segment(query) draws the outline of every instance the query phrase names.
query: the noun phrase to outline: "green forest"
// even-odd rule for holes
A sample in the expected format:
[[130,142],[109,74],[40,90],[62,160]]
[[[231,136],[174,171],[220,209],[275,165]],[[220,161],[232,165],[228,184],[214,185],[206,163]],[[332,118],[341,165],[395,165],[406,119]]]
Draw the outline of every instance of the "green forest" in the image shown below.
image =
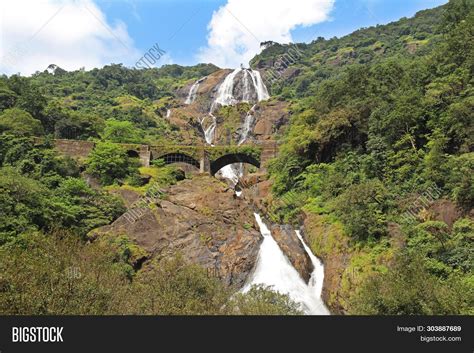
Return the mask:
[[[289,222],[305,212],[318,215],[320,222],[338,227],[350,240],[350,247],[356,254],[352,257],[350,267],[357,272],[357,291],[351,294],[346,309],[353,313],[370,314],[473,314],[474,294],[474,226],[472,210],[474,202],[474,155],[473,151],[474,93],[474,7],[470,1],[452,1],[444,7],[420,12],[412,19],[406,19],[384,26],[360,30],[345,38],[326,40],[320,39],[299,48],[303,53],[303,59],[296,66],[302,73],[292,80],[283,80],[272,87],[279,99],[291,100],[294,115],[279,156],[272,164],[273,192],[284,201],[274,207],[279,221]],[[422,203],[428,210],[435,200],[443,198],[452,207],[460,210],[460,216],[447,222],[434,220],[428,212],[421,212],[416,206]],[[277,45],[266,50],[253,61],[257,65],[286,48]],[[394,246],[397,236],[404,246]],[[313,244],[318,253],[326,251]],[[343,276],[353,273],[349,269]]]
[[[297,225],[306,222],[329,230],[325,244],[308,234],[311,250],[320,257],[350,253],[350,260],[341,274],[341,286],[328,303],[348,314],[386,315],[415,314],[442,315],[463,314],[474,315],[474,128],[474,4],[468,0],[451,0],[446,6],[419,12],[415,17],[360,30],[341,38],[317,39],[307,44],[296,44],[303,56],[287,70],[288,74],[270,86],[271,100],[290,103],[291,118],[277,157],[270,162],[269,171],[273,197],[281,201],[271,204],[273,222]],[[124,201],[109,191],[124,186],[146,195],[148,185],[170,186],[182,179],[181,171],[157,161],[145,171],[118,143],[151,143],[181,140],[181,131],[165,118],[167,109],[178,103],[177,90],[220,69],[210,63],[187,67],[168,65],[154,69],[135,70],[116,63],[98,69],[67,71],[57,67],[52,74],[46,70],[27,77],[18,75],[0,76],[0,308],[1,314],[146,314],[240,314],[247,315],[300,314],[299,307],[286,296],[264,287],[255,287],[245,295],[207,275],[205,269],[177,258],[152,262],[142,269],[142,250],[126,237],[91,239],[91,230],[110,224],[126,211]],[[61,155],[54,149],[53,139],[91,140],[98,145],[86,160],[77,160]],[[250,62],[253,68],[265,71],[277,57],[285,54],[290,46],[272,43]],[[93,187],[83,178],[84,172],[97,178],[100,187]],[[440,207],[448,213],[443,222],[433,216]],[[87,267],[88,271],[75,278],[74,269]],[[144,174],[151,175],[153,183],[145,184]]]

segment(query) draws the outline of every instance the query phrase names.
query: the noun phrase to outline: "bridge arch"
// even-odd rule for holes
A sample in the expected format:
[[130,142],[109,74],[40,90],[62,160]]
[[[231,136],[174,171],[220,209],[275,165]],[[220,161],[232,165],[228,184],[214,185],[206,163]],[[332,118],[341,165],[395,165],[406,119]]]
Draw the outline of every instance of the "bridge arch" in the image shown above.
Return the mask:
[[188,164],[198,168],[200,167],[200,162],[198,161],[194,158],[186,154],[182,153],[167,153],[169,154],[162,155],[158,157],[154,157],[153,159],[163,159],[165,163],[165,164],[182,163]]
[[139,158],[140,156],[139,152],[135,150],[127,150],[127,152],[126,152],[128,156],[128,157],[133,158]]
[[211,175],[215,175],[220,169],[228,165],[238,163],[247,163],[252,165],[260,169],[260,161],[250,155],[242,153],[233,153],[231,154],[227,154],[220,157],[211,163],[210,167],[211,171]]

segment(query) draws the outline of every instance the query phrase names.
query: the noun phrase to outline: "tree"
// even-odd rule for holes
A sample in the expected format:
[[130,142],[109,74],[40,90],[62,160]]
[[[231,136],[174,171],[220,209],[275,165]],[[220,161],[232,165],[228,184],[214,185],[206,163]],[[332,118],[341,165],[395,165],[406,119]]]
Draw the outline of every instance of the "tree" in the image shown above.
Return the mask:
[[18,97],[16,93],[9,89],[5,87],[0,87],[0,111],[13,107]]
[[352,185],[335,200],[334,205],[335,212],[344,224],[348,233],[356,239],[363,240],[370,238],[377,238],[387,233],[387,224],[384,201],[386,200],[386,191],[383,185],[377,180],[370,180],[360,184]]
[[229,306],[232,310],[234,314],[249,315],[302,315],[303,313],[299,305],[293,301],[286,295],[271,290],[271,287],[257,286],[254,285],[246,294],[238,293],[231,299]]
[[39,119],[45,106],[47,102],[45,97],[39,90],[37,85],[27,78],[16,75],[14,75],[9,79],[8,84],[9,88],[13,91],[18,95],[18,99],[16,101],[16,107],[24,110],[30,113],[34,118]]
[[16,108],[11,108],[4,111],[0,116],[0,132],[8,131],[16,135],[29,136],[37,136],[43,134],[43,129],[40,121],[34,118],[27,112],[23,110]]
[[87,139],[91,137],[98,137],[103,128],[103,120],[95,114],[88,114],[81,112],[70,111],[60,120],[55,123],[55,138],[76,139]]
[[70,116],[66,110],[60,103],[56,101],[51,101],[47,106],[44,111],[43,116],[41,120],[46,133],[54,133],[55,129],[55,124],[60,121],[68,118]]
[[72,231],[77,235],[84,236],[90,231],[96,228],[109,224],[116,219],[126,211],[120,199],[113,195],[107,193],[96,191],[89,186],[84,179],[74,178],[68,178],[62,180],[59,186],[54,192],[53,202],[57,210],[56,222],[55,226]]
[[425,166],[424,171],[425,179],[433,182],[440,187],[444,185],[449,172],[447,169],[448,160],[448,156],[445,152],[448,140],[441,132],[438,128],[432,134],[427,144],[428,152],[425,156],[424,161]]
[[118,143],[138,143],[141,141],[140,134],[139,130],[135,128],[133,123],[129,121],[119,121],[112,119],[106,121],[106,125],[102,137],[103,139]]
[[6,168],[0,168],[0,212],[1,216],[0,229],[0,246],[12,240],[20,233],[30,230],[34,230],[46,227],[51,220],[48,203],[50,196],[49,191],[37,181],[21,175],[11,167]]
[[400,254],[396,259],[393,267],[386,273],[375,273],[362,283],[360,290],[353,299],[354,308],[352,314],[363,315],[452,315],[459,314],[472,315],[472,284],[470,289],[468,281],[463,281],[459,276],[454,275],[445,280],[441,280],[427,271],[425,259],[416,254]]
[[119,145],[109,142],[102,142],[97,144],[95,148],[91,153],[86,163],[87,165],[87,172],[94,176],[99,178],[102,184],[107,185],[113,184],[113,183],[123,179],[135,172],[137,166],[133,160],[129,158],[125,150]]
[[474,202],[474,152],[470,152],[451,159],[449,165],[448,188],[451,192],[453,198],[461,207],[467,211],[472,209]]

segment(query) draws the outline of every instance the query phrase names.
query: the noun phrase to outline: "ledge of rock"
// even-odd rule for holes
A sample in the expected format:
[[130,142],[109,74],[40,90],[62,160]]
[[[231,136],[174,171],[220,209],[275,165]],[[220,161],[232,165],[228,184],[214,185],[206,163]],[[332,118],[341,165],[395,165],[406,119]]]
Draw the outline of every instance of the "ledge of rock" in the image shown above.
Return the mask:
[[92,238],[103,234],[126,235],[139,246],[156,258],[166,258],[179,254],[190,263],[198,264],[206,268],[214,275],[220,278],[227,284],[242,287],[255,265],[262,237],[257,230],[251,203],[235,197],[233,191],[226,185],[212,177],[197,177],[190,180],[185,180],[167,189],[165,200],[155,200],[149,207],[136,210],[135,217],[130,211],[119,218],[112,224],[98,229],[92,233]]

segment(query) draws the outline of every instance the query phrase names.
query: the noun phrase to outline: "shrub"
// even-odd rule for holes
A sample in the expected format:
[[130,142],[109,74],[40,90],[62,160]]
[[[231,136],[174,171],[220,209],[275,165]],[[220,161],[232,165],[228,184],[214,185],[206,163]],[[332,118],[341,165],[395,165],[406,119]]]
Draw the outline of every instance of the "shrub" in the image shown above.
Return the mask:
[[108,142],[99,142],[91,153],[86,163],[87,165],[87,172],[100,179],[101,183],[105,185],[109,185],[121,180],[132,174],[137,172],[137,168],[138,166],[134,160],[128,156],[125,150],[119,145]]
[[353,314],[366,315],[442,315],[473,314],[472,303],[473,284],[455,273],[445,280],[439,278],[428,271],[426,260],[421,256],[405,253],[398,256],[393,267],[386,273],[376,273],[363,282],[359,291],[353,300]]
[[10,109],[6,109],[0,116],[0,132],[8,131],[16,135],[27,136],[37,136],[43,134],[43,128],[40,121],[32,117],[31,114],[23,110],[16,108],[12,108]]

